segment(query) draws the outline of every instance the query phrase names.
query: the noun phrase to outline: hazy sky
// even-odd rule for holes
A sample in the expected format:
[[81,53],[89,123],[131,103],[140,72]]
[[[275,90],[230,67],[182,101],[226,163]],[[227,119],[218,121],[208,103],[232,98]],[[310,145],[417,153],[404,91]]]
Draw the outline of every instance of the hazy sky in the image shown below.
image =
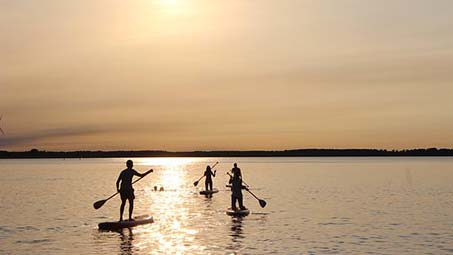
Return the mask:
[[453,1],[449,0],[290,0],[196,1],[186,0],[100,1],[0,0],[0,113],[4,115],[0,125],[7,135],[0,137],[0,150],[27,150],[34,148],[50,150],[107,149],[153,149],[176,150],[328,148],[371,148],[453,147]]

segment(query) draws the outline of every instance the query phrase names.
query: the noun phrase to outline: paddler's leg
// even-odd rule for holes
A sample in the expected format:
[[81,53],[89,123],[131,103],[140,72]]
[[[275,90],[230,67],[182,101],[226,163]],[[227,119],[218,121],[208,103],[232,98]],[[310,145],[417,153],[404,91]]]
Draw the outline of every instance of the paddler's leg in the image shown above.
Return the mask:
[[236,199],[237,199],[233,194],[231,197],[231,209],[233,210],[237,210],[236,205]]
[[208,188],[208,181],[206,178],[205,183],[205,189],[207,192]]
[[126,201],[126,199],[121,198],[120,213],[120,221],[124,220],[123,219],[123,214]]
[[212,185],[213,187],[212,179],[209,183],[209,188],[211,192],[213,190]]
[[246,209],[243,205],[243,196],[242,195],[238,197],[239,205],[239,206],[241,210],[245,210]]
[[132,198],[127,199],[129,200],[129,220],[132,220],[132,216],[134,204],[134,199]]
[[129,220],[133,220],[132,217],[133,210],[134,204],[135,194],[134,196],[134,191],[133,189],[129,191],[127,199],[128,199],[129,203]]

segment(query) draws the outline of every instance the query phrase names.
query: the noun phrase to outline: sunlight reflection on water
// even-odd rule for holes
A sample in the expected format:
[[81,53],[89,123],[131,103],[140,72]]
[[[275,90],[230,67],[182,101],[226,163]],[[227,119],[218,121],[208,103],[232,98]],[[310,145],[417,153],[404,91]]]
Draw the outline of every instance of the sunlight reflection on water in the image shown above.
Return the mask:
[[[157,241],[158,247],[154,247],[154,252],[158,253],[181,254],[186,254],[189,248],[199,250],[203,247],[194,242],[194,236],[198,231],[192,228],[188,225],[189,219],[189,212],[186,203],[186,192],[177,192],[175,191],[187,190],[187,181],[185,168],[195,160],[177,158],[179,159],[168,159],[150,160],[145,163],[150,164],[159,164],[166,170],[161,172],[157,177],[156,182],[160,183],[169,192],[163,192],[153,200],[151,204],[147,206],[154,215],[158,215],[158,223],[146,228],[146,233],[150,240]],[[151,197],[153,190],[148,186],[145,190],[145,197]]]
[[[91,205],[96,200],[107,197],[115,191],[115,182],[127,159],[52,160],[0,160],[0,165],[3,175],[0,181],[0,254],[276,254],[324,254],[328,253],[351,254],[375,253],[396,254],[411,254],[418,253],[447,254],[453,252],[452,217],[453,171],[453,159],[373,158],[264,158],[136,158],[134,168],[141,172],[154,168],[154,172],[134,185],[136,195],[134,215],[153,215],[155,223],[119,232],[101,232],[96,229],[99,222],[118,219],[119,198],[115,197],[98,210],[94,210]],[[269,203],[265,208],[260,208],[258,202],[248,194],[244,194],[244,204],[253,211],[249,216],[239,219],[229,217],[224,213],[230,202],[230,192],[225,188],[228,178],[225,173],[237,161],[242,169],[244,177],[258,195]],[[213,185],[221,191],[212,197],[203,196],[198,193],[204,186],[202,182],[196,188],[192,183],[201,176],[206,166],[220,160]],[[164,191],[154,191],[154,186],[164,187]]]

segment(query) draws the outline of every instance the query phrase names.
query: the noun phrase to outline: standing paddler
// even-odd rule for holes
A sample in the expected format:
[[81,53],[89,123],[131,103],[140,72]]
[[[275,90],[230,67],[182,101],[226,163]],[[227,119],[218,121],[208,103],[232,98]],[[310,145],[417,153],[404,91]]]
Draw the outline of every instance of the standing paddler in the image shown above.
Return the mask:
[[127,168],[121,172],[118,178],[116,183],[116,187],[121,196],[120,217],[120,221],[124,220],[123,219],[123,214],[126,201],[127,199],[129,202],[129,220],[133,220],[132,217],[134,201],[135,198],[134,191],[132,184],[132,180],[134,175],[136,176],[143,177],[154,171],[151,169],[143,174],[140,173],[133,169],[133,161],[129,159],[126,163]]
[[231,184],[231,189],[232,193],[231,200],[231,209],[237,211],[236,202],[237,200],[239,205],[240,210],[246,210],[246,208],[243,204],[243,200],[242,189],[248,189],[247,187],[242,185],[242,176],[240,168],[238,168],[236,163],[234,163],[234,167],[231,171],[233,175],[231,175],[228,173],[230,176],[229,184]]
[[211,168],[208,164],[204,173],[205,181],[205,189],[206,191],[210,190],[211,191],[213,190],[213,186],[212,177],[215,177],[216,171],[215,169],[213,173]]

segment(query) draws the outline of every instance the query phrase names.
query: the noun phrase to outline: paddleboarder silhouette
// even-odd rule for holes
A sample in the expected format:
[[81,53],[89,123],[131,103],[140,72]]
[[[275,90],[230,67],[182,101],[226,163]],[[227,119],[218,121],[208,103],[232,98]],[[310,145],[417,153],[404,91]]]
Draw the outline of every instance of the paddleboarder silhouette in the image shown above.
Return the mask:
[[211,191],[213,190],[213,186],[212,177],[215,177],[216,171],[212,172],[211,168],[208,164],[204,173],[205,179],[205,189],[206,191],[210,190]]
[[242,189],[244,189],[248,190],[248,188],[247,187],[242,185],[242,176],[240,168],[238,168],[236,163],[234,163],[234,168],[230,171],[234,174],[232,176],[230,175],[229,185],[230,183],[231,185],[231,189],[232,193],[231,200],[231,209],[236,211],[237,209],[236,205],[236,201],[238,202],[240,210],[245,210],[246,208],[243,204],[243,200]]
[[121,196],[120,217],[120,221],[124,220],[123,219],[123,215],[124,209],[126,202],[126,200],[129,201],[129,220],[133,220],[132,217],[134,202],[135,197],[133,188],[132,184],[132,180],[134,175],[136,176],[143,177],[154,171],[151,169],[143,174],[140,173],[133,169],[133,161],[129,159],[126,163],[127,168],[122,171],[119,176],[116,183],[116,187]]
[[242,179],[241,169],[237,167],[237,163],[233,163],[235,164],[232,166],[235,166],[231,169],[231,173],[234,175],[232,176],[236,175],[240,176]]

